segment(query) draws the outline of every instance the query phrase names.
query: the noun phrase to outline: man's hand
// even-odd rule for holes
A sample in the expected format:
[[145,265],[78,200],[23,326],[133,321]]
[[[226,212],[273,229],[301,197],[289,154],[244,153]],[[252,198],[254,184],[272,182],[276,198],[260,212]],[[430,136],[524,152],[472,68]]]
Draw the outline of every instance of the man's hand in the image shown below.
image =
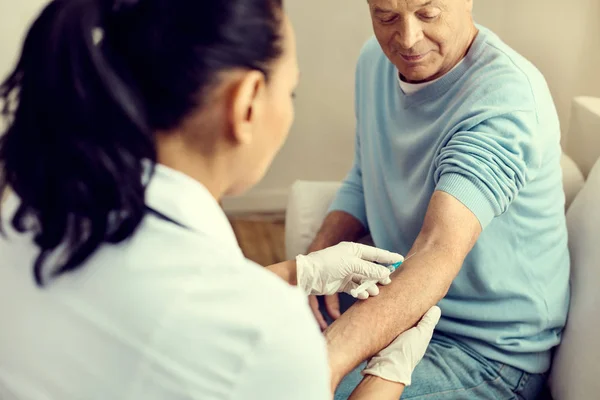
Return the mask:
[[397,263],[405,260],[401,255],[366,245],[349,242],[343,242],[335,246],[305,255],[300,255],[296,257],[298,286],[308,294],[330,295],[340,292],[345,292],[359,299],[365,299],[379,294],[378,283],[384,285],[391,283],[389,276],[390,272],[384,265]]

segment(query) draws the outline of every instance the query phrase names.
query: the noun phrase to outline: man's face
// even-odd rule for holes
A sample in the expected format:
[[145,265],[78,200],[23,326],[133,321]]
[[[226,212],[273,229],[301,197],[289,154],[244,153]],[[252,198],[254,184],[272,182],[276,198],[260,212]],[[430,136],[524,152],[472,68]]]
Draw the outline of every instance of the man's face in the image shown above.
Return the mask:
[[368,0],[375,34],[384,52],[406,81],[413,82],[429,81],[440,77],[453,68],[464,56],[476,31],[472,19],[472,0]]

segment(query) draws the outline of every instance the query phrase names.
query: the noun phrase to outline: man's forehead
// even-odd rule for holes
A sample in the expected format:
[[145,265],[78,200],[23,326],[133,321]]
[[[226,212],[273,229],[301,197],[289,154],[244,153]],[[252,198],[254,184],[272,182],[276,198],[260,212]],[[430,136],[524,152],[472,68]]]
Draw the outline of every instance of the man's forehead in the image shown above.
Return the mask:
[[439,5],[448,0],[367,0],[371,8],[377,11],[392,11],[402,9],[416,9],[424,7],[431,5]]

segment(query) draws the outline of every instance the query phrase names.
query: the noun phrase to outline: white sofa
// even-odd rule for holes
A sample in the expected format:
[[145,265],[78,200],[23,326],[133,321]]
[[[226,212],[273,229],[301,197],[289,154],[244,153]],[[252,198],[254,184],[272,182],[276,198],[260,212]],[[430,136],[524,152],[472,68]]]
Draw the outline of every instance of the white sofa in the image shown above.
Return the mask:
[[[551,394],[555,400],[583,400],[600,398],[600,281],[600,98],[578,97],[573,100],[572,113],[562,161],[563,173],[563,185],[566,196],[566,207],[572,263],[571,270],[572,297],[569,318],[562,343],[556,353],[549,383]],[[286,213],[286,252],[289,259],[305,252],[316,234],[339,187],[341,182],[316,182],[298,181],[292,186]]]

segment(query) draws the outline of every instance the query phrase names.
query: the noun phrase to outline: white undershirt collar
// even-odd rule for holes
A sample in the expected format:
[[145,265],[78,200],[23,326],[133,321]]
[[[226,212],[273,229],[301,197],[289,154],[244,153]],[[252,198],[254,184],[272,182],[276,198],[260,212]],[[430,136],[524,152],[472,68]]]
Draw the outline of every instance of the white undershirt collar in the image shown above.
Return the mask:
[[[397,77],[399,85],[404,94],[409,95],[413,94],[436,82],[445,76],[447,73],[442,76],[434,80],[426,82],[420,83],[409,83],[402,80],[400,76],[400,72],[398,71]],[[448,72],[449,73],[455,69],[464,62],[464,57],[452,70]]]

